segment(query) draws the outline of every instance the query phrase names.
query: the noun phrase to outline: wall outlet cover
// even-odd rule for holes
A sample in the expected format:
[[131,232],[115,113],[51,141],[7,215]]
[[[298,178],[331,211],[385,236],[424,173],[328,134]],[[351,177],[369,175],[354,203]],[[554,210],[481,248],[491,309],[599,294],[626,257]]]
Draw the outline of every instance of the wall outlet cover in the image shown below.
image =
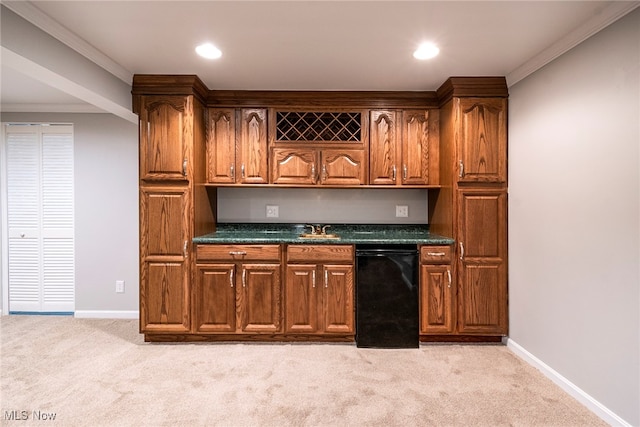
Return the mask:
[[116,293],[124,293],[125,291],[125,284],[124,280],[116,280]]
[[266,205],[266,217],[269,218],[278,218],[279,216],[279,206],[277,205]]
[[408,217],[408,206],[406,205],[396,205],[396,217]]

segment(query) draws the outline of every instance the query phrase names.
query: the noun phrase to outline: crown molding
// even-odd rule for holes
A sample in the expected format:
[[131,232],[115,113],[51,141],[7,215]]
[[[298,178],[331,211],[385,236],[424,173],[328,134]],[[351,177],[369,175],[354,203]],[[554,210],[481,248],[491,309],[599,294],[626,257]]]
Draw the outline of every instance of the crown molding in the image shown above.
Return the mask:
[[43,12],[35,6],[29,1],[1,1],[3,5],[29,22],[66,45],[124,82],[130,85],[133,77],[133,74],[94,47]]
[[614,1],[605,8],[578,27],[556,42],[509,73],[506,77],[508,87],[510,87],[546,65],[579,44],[624,16],[640,6],[640,1],[624,2]]

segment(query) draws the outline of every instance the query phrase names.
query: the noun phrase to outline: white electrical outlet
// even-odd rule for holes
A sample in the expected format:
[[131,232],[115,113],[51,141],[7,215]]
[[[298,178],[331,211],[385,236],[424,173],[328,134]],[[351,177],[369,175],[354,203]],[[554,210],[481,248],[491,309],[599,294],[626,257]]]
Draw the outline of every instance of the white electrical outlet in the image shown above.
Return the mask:
[[269,218],[278,218],[279,216],[279,206],[277,205],[266,205],[266,217]]
[[125,291],[125,281],[123,280],[116,280],[116,290],[115,288],[116,293],[124,293]]
[[408,206],[406,205],[396,205],[396,217],[408,217]]

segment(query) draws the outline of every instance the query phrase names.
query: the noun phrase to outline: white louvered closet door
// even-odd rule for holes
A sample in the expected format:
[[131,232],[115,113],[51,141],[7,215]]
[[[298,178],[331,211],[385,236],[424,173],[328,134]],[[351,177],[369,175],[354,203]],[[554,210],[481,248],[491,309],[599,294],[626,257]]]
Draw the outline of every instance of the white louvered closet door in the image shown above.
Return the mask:
[[74,312],[75,269],[74,262],[73,127],[69,125],[6,125],[7,199],[9,303],[9,312]]

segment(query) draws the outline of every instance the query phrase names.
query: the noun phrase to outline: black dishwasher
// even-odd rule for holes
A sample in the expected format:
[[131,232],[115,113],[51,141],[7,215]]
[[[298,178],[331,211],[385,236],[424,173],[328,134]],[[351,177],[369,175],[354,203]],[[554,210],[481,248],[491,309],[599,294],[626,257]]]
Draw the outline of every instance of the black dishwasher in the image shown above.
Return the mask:
[[418,253],[416,245],[356,245],[356,347],[375,348],[419,348],[418,266]]

